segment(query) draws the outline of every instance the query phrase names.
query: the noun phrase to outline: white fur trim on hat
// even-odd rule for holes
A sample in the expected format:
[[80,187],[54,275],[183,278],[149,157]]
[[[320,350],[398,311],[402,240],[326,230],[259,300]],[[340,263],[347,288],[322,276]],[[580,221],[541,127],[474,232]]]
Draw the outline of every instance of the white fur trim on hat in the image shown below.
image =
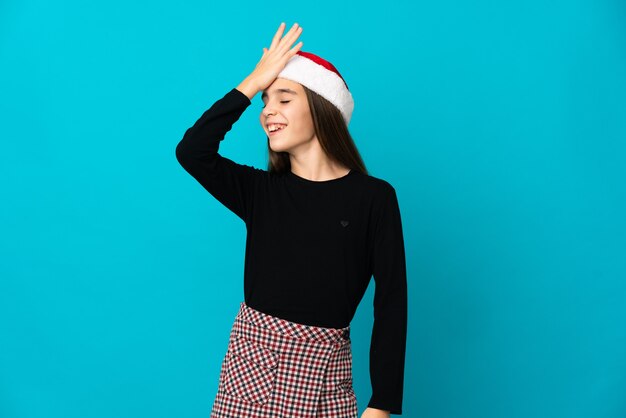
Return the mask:
[[296,54],[287,63],[283,70],[279,73],[277,77],[287,79],[301,84],[314,91],[335,105],[340,111],[347,126],[348,125],[354,108],[354,103],[352,95],[342,78],[335,72],[330,70],[306,57]]

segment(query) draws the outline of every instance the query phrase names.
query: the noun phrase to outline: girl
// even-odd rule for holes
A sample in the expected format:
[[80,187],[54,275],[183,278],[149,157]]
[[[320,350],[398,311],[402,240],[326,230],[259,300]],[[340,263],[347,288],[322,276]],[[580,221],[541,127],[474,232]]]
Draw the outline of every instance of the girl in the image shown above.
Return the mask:
[[[210,417],[317,417],[357,418],[358,414],[356,398],[352,385],[352,363],[350,323],[372,276],[375,280],[374,321],[370,349],[370,374],[372,394],[362,418],[387,417],[391,414],[401,414],[402,407],[407,319],[407,286],[404,246],[400,213],[395,189],[386,181],[369,175],[348,130],[354,103],[346,82],[333,65],[315,54],[301,51],[302,42],[291,48],[303,30],[295,23],[283,38],[284,23],[282,23],[253,71],[238,85],[213,104],[186,132],[176,148],[177,160],[211,195],[245,222],[247,230],[244,282],[244,294],[230,334],[227,352],[222,362],[217,393]],[[264,105],[259,119],[266,136],[269,154],[268,171],[237,163],[218,153],[219,144],[260,90]]]

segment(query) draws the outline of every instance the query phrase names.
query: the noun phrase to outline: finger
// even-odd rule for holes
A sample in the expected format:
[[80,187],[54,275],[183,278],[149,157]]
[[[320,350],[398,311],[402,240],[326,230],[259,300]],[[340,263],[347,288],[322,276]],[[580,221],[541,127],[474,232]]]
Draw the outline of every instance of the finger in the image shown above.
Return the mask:
[[289,51],[291,52],[295,55],[297,52],[297,51],[301,49],[303,45],[303,41],[301,41]]
[[293,27],[290,31],[281,41],[278,48],[281,52],[285,52],[286,51],[290,48],[300,35],[302,32],[302,27],[296,27],[298,28]]
[[303,42],[301,41],[293,47],[287,54],[288,60],[298,52],[301,48],[303,44]]
[[285,27],[285,23],[283,21],[279,26],[279,27],[272,40],[269,50],[274,50],[279,43],[279,42]]
[[294,23],[294,24],[290,30],[284,37],[281,41],[284,43],[287,43],[287,47],[289,48],[297,38],[302,31],[302,27],[301,27],[296,23]]

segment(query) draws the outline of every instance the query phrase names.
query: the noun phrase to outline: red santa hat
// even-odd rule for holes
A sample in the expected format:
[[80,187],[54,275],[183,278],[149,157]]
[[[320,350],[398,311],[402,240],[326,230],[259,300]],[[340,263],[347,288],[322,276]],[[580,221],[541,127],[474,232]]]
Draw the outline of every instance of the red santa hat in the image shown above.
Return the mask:
[[290,58],[283,70],[279,73],[277,77],[287,79],[301,84],[325,98],[339,109],[347,126],[348,125],[354,108],[354,102],[351,94],[345,81],[333,64],[322,58],[312,53],[299,50],[294,56]]

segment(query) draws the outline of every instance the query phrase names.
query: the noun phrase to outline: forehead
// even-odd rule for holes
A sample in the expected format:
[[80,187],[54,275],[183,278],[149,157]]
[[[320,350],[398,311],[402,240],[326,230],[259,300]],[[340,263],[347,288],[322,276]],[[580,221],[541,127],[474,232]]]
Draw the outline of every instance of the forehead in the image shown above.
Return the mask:
[[289,80],[277,79],[269,88],[263,91],[261,98],[264,100],[268,97],[275,94],[281,94],[298,95],[298,83],[293,82]]

